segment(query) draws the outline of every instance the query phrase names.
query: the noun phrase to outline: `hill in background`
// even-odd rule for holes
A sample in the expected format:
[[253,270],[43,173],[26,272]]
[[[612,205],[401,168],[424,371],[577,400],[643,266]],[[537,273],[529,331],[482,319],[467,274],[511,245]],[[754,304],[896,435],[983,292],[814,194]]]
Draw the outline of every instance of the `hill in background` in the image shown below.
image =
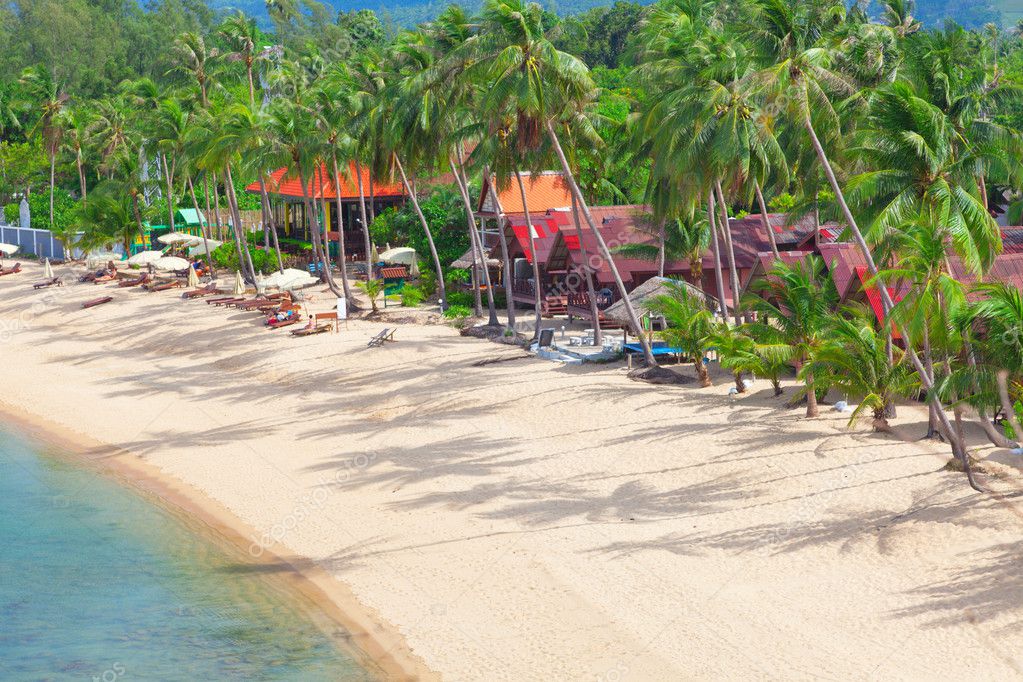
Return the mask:
[[[1014,26],[1023,16],[1023,0],[917,0],[916,16],[927,26],[939,26],[947,19],[951,19],[967,27],[977,27],[989,22],[1000,23],[1004,26]],[[377,11],[386,22],[401,26],[410,26],[431,19],[450,3],[445,0],[406,0],[400,3],[377,0],[323,0],[339,11],[369,9]],[[232,10],[238,9],[258,18],[264,23],[268,22],[265,0],[209,0],[213,9]],[[612,4],[606,0],[545,0],[542,4],[562,15],[576,14],[597,6]],[[479,6],[478,1],[460,3],[472,10]]]

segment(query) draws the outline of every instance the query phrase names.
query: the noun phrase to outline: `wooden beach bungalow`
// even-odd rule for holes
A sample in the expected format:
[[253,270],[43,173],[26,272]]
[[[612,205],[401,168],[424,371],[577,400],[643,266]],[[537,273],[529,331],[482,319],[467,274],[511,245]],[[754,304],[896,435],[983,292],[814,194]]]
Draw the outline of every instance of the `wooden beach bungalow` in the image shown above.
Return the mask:
[[[321,165],[308,180],[306,191],[317,212],[322,230],[331,244],[336,244],[340,238],[339,225],[343,230],[348,260],[364,260],[366,256],[361,216],[358,172],[355,163],[343,168],[339,185],[335,186],[332,171],[325,165]],[[280,238],[310,242],[312,237],[311,229],[312,223],[308,216],[301,182],[296,178],[287,178],[287,168],[281,168],[272,173],[266,187],[270,200],[273,221]],[[406,199],[403,185],[399,183],[374,183],[369,172],[364,166],[361,170],[362,187],[367,205],[368,220],[390,207],[403,205]],[[247,186],[246,191],[257,195],[261,192],[259,182]],[[339,217],[337,201],[340,196],[341,212]]]

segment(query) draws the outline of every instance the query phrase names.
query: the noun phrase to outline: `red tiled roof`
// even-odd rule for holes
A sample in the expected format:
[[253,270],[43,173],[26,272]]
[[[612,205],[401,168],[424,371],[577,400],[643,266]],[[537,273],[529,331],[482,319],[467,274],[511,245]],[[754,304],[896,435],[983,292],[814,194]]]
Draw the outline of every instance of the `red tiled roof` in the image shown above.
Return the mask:
[[[273,172],[267,184],[267,193],[296,198],[303,198],[302,185],[298,178],[285,178],[288,168],[282,168]],[[322,164],[308,181],[308,193],[311,198],[334,199],[338,198],[334,185],[332,171]],[[351,163],[347,170],[347,177],[343,168],[341,173],[340,192],[340,199],[357,199],[359,195],[355,164]],[[373,188],[374,198],[395,197],[405,196],[402,183],[376,183]],[[369,198],[369,170],[363,166],[362,171],[363,189],[366,197]],[[258,181],[247,186],[246,191],[252,193],[259,193],[260,187]]]
[[[560,173],[548,171],[535,175],[522,174],[526,197],[526,204],[531,216],[543,214],[552,209],[563,209],[571,206],[572,201],[570,187]],[[501,210],[507,215],[524,213],[522,198],[517,179],[513,176],[509,180],[505,187],[497,193]],[[496,214],[496,207],[489,205],[488,194],[490,183],[486,182],[479,202],[479,212],[492,215]]]
[[[855,272],[861,284],[870,306],[874,313],[876,318],[879,323],[884,319],[884,309],[883,302],[879,287],[872,284],[868,284],[871,278],[866,265],[855,266]],[[897,292],[894,287],[885,287],[894,304],[900,302],[904,297],[905,293]],[[897,340],[902,338],[897,329],[894,323],[892,323],[892,338]]]

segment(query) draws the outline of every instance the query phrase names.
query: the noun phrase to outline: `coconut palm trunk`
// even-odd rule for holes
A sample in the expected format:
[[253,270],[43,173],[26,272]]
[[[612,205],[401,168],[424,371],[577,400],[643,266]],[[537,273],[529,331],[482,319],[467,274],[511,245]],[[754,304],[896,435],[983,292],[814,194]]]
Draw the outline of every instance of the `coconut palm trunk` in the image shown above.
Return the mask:
[[542,321],[542,312],[543,301],[541,291],[541,283],[539,265],[536,254],[534,234],[524,185],[520,171],[516,168],[515,173],[523,206],[527,229],[531,263],[534,277],[533,287],[534,291],[534,308],[535,314],[534,339],[538,338]]
[[711,237],[712,250],[714,261],[715,282],[718,294],[719,313],[723,322],[727,323],[728,317],[727,308],[724,299],[724,282],[721,261],[720,247],[716,225],[716,220],[715,216],[716,210],[714,195],[713,190],[709,190],[707,197],[707,203],[708,219]]
[[[204,224],[202,218],[199,218],[200,228],[203,240],[204,250],[206,254],[206,259],[212,278],[215,279],[214,271],[211,252],[208,241],[208,226]],[[197,216],[202,216],[196,196],[192,178],[188,176],[187,182],[194,209],[195,209]]]
[[242,271],[247,274],[247,278],[251,283],[256,284],[256,274],[242,225],[234,188],[233,177],[230,164],[225,164],[225,190],[234,227],[233,232],[239,257],[239,264]]
[[168,225],[172,232],[176,229],[174,214],[173,181],[174,168],[170,163],[168,159],[168,155],[164,153],[160,155],[162,159],[167,192],[168,212]]
[[81,198],[83,203],[87,203],[87,186],[81,149],[79,148],[76,152],[76,167],[79,178]]
[[476,228],[476,218],[468,191],[466,179],[463,174],[460,159],[457,168],[453,159],[449,159],[449,163],[459,189],[466,211],[471,246],[474,253],[474,261],[479,264],[487,293],[489,321],[488,326],[494,327],[498,326],[499,322],[497,315],[492,283],[487,262],[487,257],[482,242],[481,237]]
[[664,278],[666,258],[666,244],[665,223],[665,219],[661,218],[659,226],[659,240],[658,263],[658,277]]
[[[879,291],[885,316],[889,316],[894,304],[884,278],[880,277],[873,255],[848,205],[826,153],[816,133],[810,116],[807,112],[804,118],[804,126],[835,196],[848,227],[865,260],[869,272]],[[937,393],[933,391],[934,383],[904,329],[899,329],[900,334],[905,341],[906,349],[914,368],[921,380],[922,386],[927,393],[930,404],[934,406],[943,430],[948,436],[955,456],[959,458],[971,487],[979,492],[984,492],[975,480],[964,444],[959,440]]]
[[276,226],[276,222],[274,219],[273,210],[266,187],[265,178],[260,174],[259,180],[261,195],[261,204],[266,218],[265,223],[268,227],[269,233],[272,239],[278,265],[279,272],[283,273],[283,260],[280,249]]
[[362,175],[362,167],[360,161],[355,161],[360,210],[360,216],[364,237],[364,243],[367,274],[367,280],[373,280],[372,246],[370,231],[369,227],[370,223],[368,218],[366,200]]
[[780,258],[780,254],[777,245],[773,228],[771,226],[767,207],[759,181],[755,181],[754,186],[760,212],[762,225],[768,237],[772,254],[776,260]]
[[731,234],[727,203],[724,198],[719,179],[715,185],[722,222],[720,227],[723,235],[728,259],[728,263],[733,302],[733,317],[736,325],[741,325],[741,310],[739,282]]
[[215,172],[213,175],[213,207],[216,229],[217,238],[223,241],[223,222],[220,210],[219,181]]
[[503,222],[505,220],[502,206],[496,190],[496,182],[490,182],[491,178],[488,167],[484,172],[488,180],[488,184],[492,191],[496,207],[496,218],[502,255],[503,271],[503,280],[506,300],[507,316],[507,323],[509,328],[514,328],[516,319],[513,292],[513,273],[508,248],[507,240]]
[[584,242],[577,200],[574,194],[571,196],[573,217],[576,233],[580,248],[580,254],[582,261],[581,269],[585,278],[587,293],[594,332],[594,345],[603,346],[602,331],[600,321],[601,312],[598,305],[592,271],[590,266],[588,253]]
[[652,369],[658,366],[656,359],[653,354],[649,339],[642,332],[642,326],[616,264],[604,239],[598,230],[594,219],[576,181],[551,120],[545,122],[549,138],[562,166],[563,172],[568,181],[572,192],[580,206],[587,223],[598,245],[601,256],[605,259],[619,289],[629,322],[638,335],[647,365]]
[[50,153],[50,177],[49,200],[49,228],[52,232],[54,225],[54,203],[55,181],[55,173],[56,151],[51,146]]
[[409,182],[404,167],[396,153],[393,156],[406,190],[409,194],[415,210],[426,235],[437,276],[437,283],[439,291],[440,305],[442,311],[447,309],[447,299],[443,272],[430,227],[423,213],[416,194]]
[[309,188],[304,175],[300,173],[299,178],[302,187],[304,204],[311,223],[311,233],[314,251],[323,270],[323,279],[335,296],[340,296],[344,293],[338,289],[329,274],[330,263],[326,253],[323,248],[321,236],[321,228],[318,217],[318,213],[310,196]]
[[332,151],[332,163],[333,179],[335,190],[335,200],[338,217],[337,229],[338,233],[338,263],[341,275],[343,292],[345,297],[348,301],[353,300],[347,273],[347,253],[344,233],[343,210],[341,198],[341,179],[338,164],[336,151]]

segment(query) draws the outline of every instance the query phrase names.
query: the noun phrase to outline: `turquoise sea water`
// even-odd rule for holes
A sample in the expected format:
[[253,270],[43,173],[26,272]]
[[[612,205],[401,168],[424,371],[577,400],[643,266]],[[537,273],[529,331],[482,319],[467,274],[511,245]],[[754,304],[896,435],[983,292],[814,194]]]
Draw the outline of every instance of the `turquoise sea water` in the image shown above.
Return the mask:
[[93,471],[37,449],[25,441],[0,430],[0,680],[256,680],[369,680],[375,677],[346,655],[310,612],[296,606],[302,601],[265,570],[246,561],[243,552],[222,546],[184,520],[134,491]]

